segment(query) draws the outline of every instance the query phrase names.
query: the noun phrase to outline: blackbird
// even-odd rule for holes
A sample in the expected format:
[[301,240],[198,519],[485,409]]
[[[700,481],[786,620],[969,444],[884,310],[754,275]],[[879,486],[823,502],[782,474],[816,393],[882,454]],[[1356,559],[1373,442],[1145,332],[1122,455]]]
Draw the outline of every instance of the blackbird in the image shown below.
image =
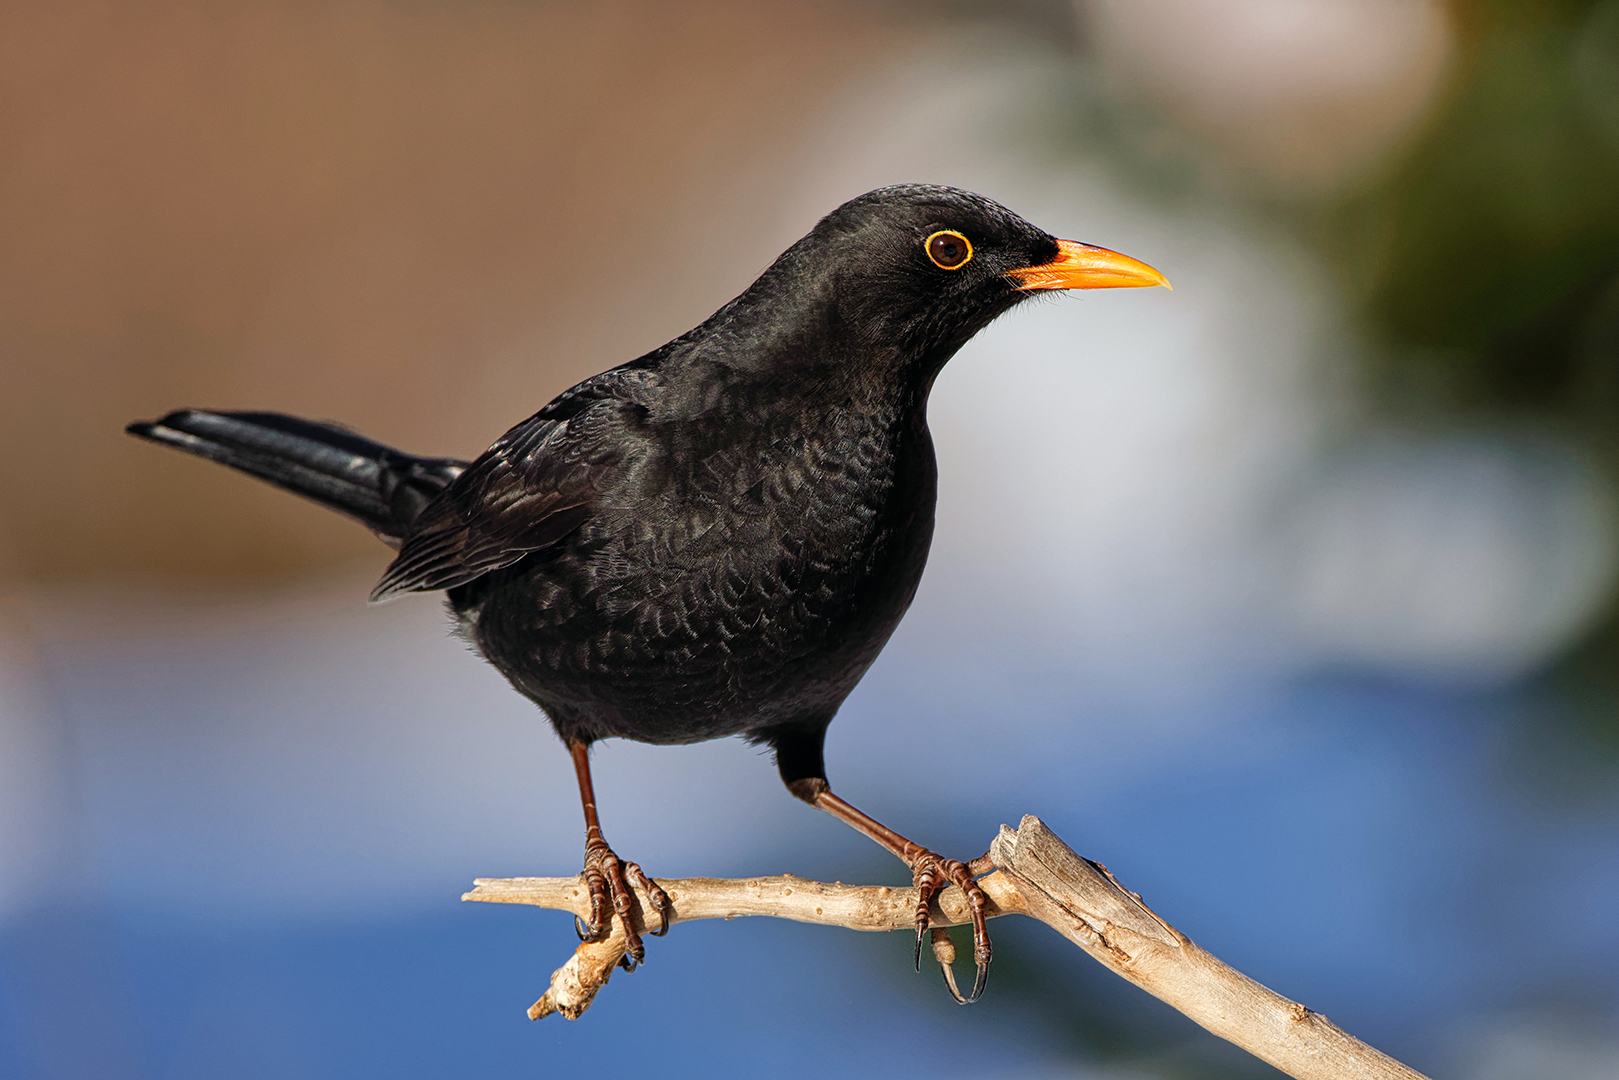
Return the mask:
[[946,983],[959,1001],[977,1000],[986,981],[991,950],[976,875],[985,865],[943,858],[865,815],[830,790],[821,752],[828,723],[888,640],[916,592],[933,533],[937,470],[924,408],[936,374],[962,345],[1004,311],[1045,290],[1166,285],[1157,270],[1109,250],[1054,238],[988,198],[944,186],[902,185],[871,191],[836,208],[709,320],[646,355],[576,384],[503,436],[472,463],[409,456],[337,426],[274,414],[184,410],[127,431],[243,470],[357,519],[398,550],[370,599],[443,589],[460,634],[547,716],[573,756],[586,826],[584,877],[592,910],[580,936],[600,938],[618,918],[628,939],[627,968],[645,958],[632,916],[634,883],[649,897],[663,934],[671,907],[662,889],[608,847],[599,824],[587,754],[595,741],[612,736],[670,745],[737,735],[770,748],[790,793],[848,823],[907,863],[917,889],[917,964],[931,896],[951,882],[970,900],[977,970],[972,993],[960,995],[947,967]]

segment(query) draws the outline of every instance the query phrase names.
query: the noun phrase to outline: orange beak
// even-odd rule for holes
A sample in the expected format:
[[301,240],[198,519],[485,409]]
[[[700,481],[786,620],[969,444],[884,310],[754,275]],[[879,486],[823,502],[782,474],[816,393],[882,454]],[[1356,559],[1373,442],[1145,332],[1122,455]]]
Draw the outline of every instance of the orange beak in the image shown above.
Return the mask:
[[1142,262],[1107,249],[1065,240],[1058,240],[1059,253],[1056,259],[1045,264],[1008,271],[1008,275],[1018,281],[1020,290],[1122,288],[1160,286],[1172,289],[1166,278],[1158,271]]

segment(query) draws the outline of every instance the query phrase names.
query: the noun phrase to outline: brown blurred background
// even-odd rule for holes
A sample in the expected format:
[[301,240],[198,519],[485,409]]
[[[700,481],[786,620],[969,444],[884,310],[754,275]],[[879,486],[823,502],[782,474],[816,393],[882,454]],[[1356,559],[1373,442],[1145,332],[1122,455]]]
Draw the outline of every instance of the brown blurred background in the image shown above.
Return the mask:
[[760,268],[807,223],[769,221],[770,202],[747,196],[790,165],[794,128],[855,68],[888,43],[893,30],[856,11],[811,4],[464,4],[163,2],[137,5],[74,1],[0,6],[0,504],[5,507],[0,571],[8,581],[135,577],[174,583],[267,580],[376,550],[373,539],[341,520],[258,485],[134,444],[121,426],[183,405],[267,409],[332,419],[416,451],[469,456],[574,380],[660,344],[747,283],[703,274],[707,254],[742,246]]

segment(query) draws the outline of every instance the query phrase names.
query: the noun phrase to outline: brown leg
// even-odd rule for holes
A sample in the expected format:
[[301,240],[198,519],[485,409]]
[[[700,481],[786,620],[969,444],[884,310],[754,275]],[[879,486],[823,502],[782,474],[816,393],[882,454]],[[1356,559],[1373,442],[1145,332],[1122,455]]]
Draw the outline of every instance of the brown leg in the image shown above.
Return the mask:
[[589,744],[571,739],[567,743],[576,771],[586,828],[585,862],[582,876],[590,896],[591,908],[589,922],[581,929],[580,938],[594,941],[606,936],[610,928],[608,910],[610,899],[613,917],[618,918],[625,931],[628,946],[623,966],[629,971],[644,961],[644,946],[632,920],[633,893],[630,888],[631,881],[647,894],[659,916],[660,924],[653,936],[667,933],[670,902],[664,891],[648,878],[636,863],[620,860],[606,842],[599,824],[588,757]]
[[953,977],[947,969],[945,975],[947,985],[958,1002],[965,1004],[977,1001],[985,988],[992,951],[984,911],[988,901],[986,895],[974,879],[974,875],[989,870],[986,859],[976,859],[967,864],[944,858],[895,832],[832,793],[825,780],[818,777],[788,783],[793,793],[856,829],[894,854],[910,867],[919,896],[916,918],[915,962],[919,971],[923,936],[929,925],[929,905],[935,894],[947,884],[956,884],[965,895],[971,911],[976,977],[972,992],[964,997],[957,991]]

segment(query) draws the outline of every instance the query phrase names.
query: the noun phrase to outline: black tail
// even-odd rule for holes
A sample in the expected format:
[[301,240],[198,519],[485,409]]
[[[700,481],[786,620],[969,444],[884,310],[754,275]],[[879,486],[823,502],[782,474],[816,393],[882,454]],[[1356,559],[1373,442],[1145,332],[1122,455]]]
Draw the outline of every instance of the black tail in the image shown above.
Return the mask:
[[357,519],[396,547],[424,506],[465,469],[465,463],[447,459],[425,459],[404,454],[335,425],[268,413],[180,410],[154,422],[136,422],[126,428],[129,433],[231,466]]

